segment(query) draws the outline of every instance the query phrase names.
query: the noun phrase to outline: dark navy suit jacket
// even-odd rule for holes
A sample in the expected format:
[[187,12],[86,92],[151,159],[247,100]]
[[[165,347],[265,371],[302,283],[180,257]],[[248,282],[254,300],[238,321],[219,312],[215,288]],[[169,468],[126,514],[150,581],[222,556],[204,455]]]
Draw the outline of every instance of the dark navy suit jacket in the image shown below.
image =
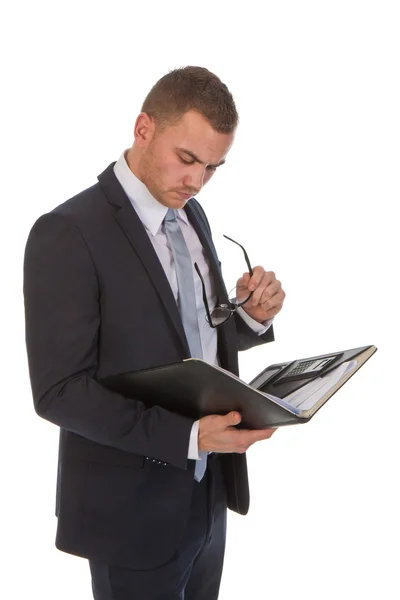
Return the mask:
[[[141,402],[124,397],[101,386],[98,381],[106,376],[175,362],[189,357],[189,350],[177,307],[168,281],[143,225],[114,174],[113,163],[98,177],[97,183],[38,219],[30,232],[25,251],[24,286],[28,361],[35,408],[38,415],[60,426],[60,436],[56,512],[58,519],[56,544],[59,549],[100,562],[140,569],[152,568],[166,562],[175,552],[187,519],[193,483],[194,461],[187,459],[190,431],[194,421],[156,406],[147,410]],[[238,375],[238,351],[273,340],[272,328],[259,337],[237,315],[218,329],[218,352],[222,367]],[[229,508],[244,515],[248,510],[249,495],[245,454],[221,454]],[[186,205],[187,215],[205,249],[220,302],[227,298],[206,215],[196,200],[192,198]]]

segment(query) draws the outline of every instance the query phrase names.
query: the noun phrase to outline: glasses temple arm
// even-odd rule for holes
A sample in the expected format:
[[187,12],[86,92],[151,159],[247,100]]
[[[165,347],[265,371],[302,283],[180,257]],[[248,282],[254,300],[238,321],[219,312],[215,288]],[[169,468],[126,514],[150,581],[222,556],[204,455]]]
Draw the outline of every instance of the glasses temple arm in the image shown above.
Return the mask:
[[243,246],[231,238],[224,234],[223,233],[223,237],[224,237],[237,245],[242,249],[246,262],[249,271],[250,277],[253,275],[253,271],[250,263],[249,258],[245,249]]
[[202,286],[202,290],[203,302],[205,307],[207,318],[210,324],[211,323],[212,323],[211,315],[209,309],[206,292],[205,284],[202,276],[197,263],[195,261],[194,266],[200,278]]

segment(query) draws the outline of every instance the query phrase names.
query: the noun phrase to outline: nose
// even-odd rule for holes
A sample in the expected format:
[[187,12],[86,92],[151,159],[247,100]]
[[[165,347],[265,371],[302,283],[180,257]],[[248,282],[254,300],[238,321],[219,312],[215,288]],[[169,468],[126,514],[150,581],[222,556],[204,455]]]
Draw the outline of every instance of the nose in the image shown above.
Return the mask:
[[197,168],[193,169],[190,174],[185,175],[184,183],[187,189],[194,195],[200,192],[204,184],[205,171],[201,165],[196,165]]

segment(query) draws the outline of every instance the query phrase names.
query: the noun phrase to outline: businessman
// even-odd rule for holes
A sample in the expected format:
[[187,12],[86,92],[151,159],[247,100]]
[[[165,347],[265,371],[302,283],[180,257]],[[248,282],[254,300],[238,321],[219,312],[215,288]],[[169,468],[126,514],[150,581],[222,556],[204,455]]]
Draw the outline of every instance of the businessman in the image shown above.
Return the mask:
[[[99,381],[110,375],[173,363],[194,355],[238,375],[238,352],[273,340],[272,321],[282,307],[285,294],[274,273],[250,264],[246,254],[239,265],[236,298],[228,298],[207,217],[194,197],[226,161],[239,122],[233,96],[217,76],[201,66],[173,70],[159,80],[148,93],[135,123],[134,144],[100,174],[94,185],[40,217],[32,227],[25,250],[24,286],[27,352],[35,412],[60,427],[56,512],[58,519],[56,545],[60,550],[89,559],[94,600],[215,600],[218,596],[224,556],[227,508],[244,515],[250,506],[245,451],[255,442],[269,438],[274,431],[237,429],[241,414],[211,415],[195,420],[167,410],[156,404],[150,408],[134,397],[125,397],[104,387]],[[243,223],[250,218],[243,204]],[[230,209],[228,198],[216,198]]]

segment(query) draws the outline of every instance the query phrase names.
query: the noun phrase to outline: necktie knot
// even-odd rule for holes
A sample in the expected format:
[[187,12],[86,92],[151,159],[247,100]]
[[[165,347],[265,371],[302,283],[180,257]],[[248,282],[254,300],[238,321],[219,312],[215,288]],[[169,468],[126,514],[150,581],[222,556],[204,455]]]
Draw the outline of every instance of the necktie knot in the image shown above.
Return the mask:
[[176,213],[174,209],[170,208],[169,208],[164,218],[165,221],[172,221],[176,220]]

